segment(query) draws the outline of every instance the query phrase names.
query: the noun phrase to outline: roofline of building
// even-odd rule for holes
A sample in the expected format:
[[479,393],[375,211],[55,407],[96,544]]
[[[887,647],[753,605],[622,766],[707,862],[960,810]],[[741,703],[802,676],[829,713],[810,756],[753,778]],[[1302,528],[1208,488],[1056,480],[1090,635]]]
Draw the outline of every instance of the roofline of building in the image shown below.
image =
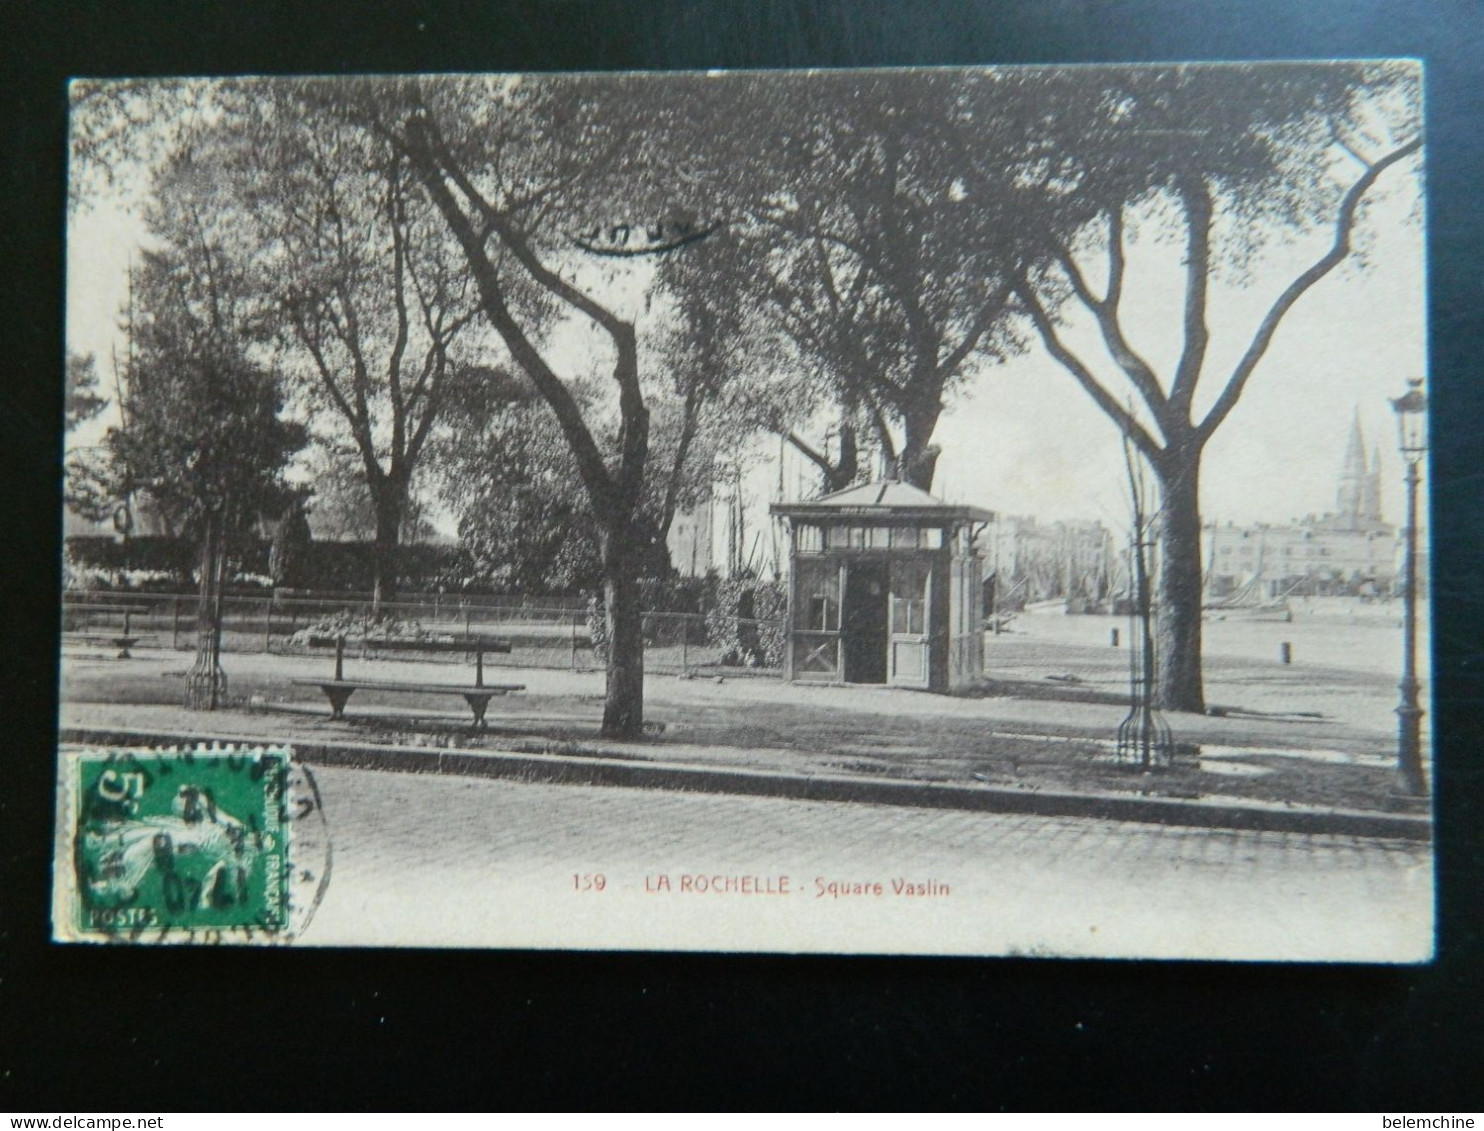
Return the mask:
[[996,512],[974,506],[945,504],[933,506],[901,506],[862,504],[852,505],[817,501],[813,502],[781,503],[770,504],[769,511],[771,515],[787,518],[880,518],[912,522],[992,522],[996,520]]

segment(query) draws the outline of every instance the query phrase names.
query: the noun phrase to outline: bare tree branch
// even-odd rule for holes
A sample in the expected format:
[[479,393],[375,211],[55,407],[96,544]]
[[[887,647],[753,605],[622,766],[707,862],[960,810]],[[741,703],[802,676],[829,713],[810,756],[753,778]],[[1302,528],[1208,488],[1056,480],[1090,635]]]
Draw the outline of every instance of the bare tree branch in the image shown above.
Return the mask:
[[780,433],[784,439],[806,458],[816,465],[828,478],[835,470],[834,466],[825,455],[813,447],[793,430],[785,429]]
[[1047,234],[1045,238],[1080,302],[1094,316],[1109,353],[1149,407],[1157,413],[1164,409],[1167,398],[1151,366],[1128,342],[1122,330],[1118,309],[1124,266],[1121,216],[1115,225],[1110,218],[1108,245],[1110,281],[1108,295],[1101,300],[1094,294],[1069,249],[1059,240]]
[[1114,396],[1100,384],[1089,368],[1062,343],[1049,316],[1036,297],[1033,288],[1022,273],[1015,284],[1015,292],[1032,320],[1048,351],[1078,382],[1097,404],[1146,455],[1153,459],[1162,450],[1161,446],[1136,418],[1122,406]]
[[983,305],[959,344],[938,363],[937,368],[945,381],[950,377],[977,346],[983,336],[1002,314],[1012,291],[1012,285],[1008,281],[999,287]]
[[1206,321],[1210,259],[1210,233],[1213,209],[1209,189],[1203,179],[1183,175],[1178,179],[1176,189],[1181,199],[1187,223],[1186,280],[1183,320],[1183,346],[1169,398],[1171,407],[1178,411],[1181,417],[1188,420],[1191,401],[1203,368],[1210,336]]
[[1345,259],[1350,250],[1350,238],[1358,205],[1365,194],[1387,168],[1420,151],[1423,142],[1420,136],[1392,151],[1369,166],[1365,173],[1353,183],[1342,199],[1335,221],[1335,238],[1329,250],[1289,284],[1274,302],[1263,318],[1250,344],[1231,375],[1217,400],[1196,430],[1203,440],[1209,437],[1227,417],[1239,399],[1249,378],[1266,352],[1282,319],[1301,296]]
[[462,171],[445,169],[433,146],[430,123],[421,116],[414,116],[407,122],[407,144],[419,177],[465,254],[476,282],[487,318],[504,340],[514,360],[532,380],[557,417],[596,509],[617,503],[618,488],[570,390],[546,362],[510,311],[493,265],[473,221],[458,204],[444,179]]

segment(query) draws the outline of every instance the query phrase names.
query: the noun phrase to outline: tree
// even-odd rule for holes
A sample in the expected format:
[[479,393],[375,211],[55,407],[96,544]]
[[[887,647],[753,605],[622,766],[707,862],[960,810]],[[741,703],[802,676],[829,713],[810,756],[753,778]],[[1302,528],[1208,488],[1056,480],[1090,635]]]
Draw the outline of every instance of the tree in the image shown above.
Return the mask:
[[[1382,175],[1420,152],[1417,69],[1412,64],[1330,64],[1062,71],[1043,77],[1048,96],[1065,110],[1046,124],[1060,157],[1045,205],[1073,198],[1095,210],[1075,240],[1056,235],[1050,225],[1029,214],[1020,229],[1045,250],[1047,267],[1014,271],[1014,293],[1048,353],[1071,375],[1149,463],[1160,491],[1159,705],[1169,710],[1204,711],[1201,651],[1200,467],[1207,443],[1233,410],[1294,304],[1350,256],[1361,207]],[[1123,309],[1130,227],[1138,222],[1168,225],[1183,241],[1184,302],[1174,312],[1181,344],[1176,365],[1162,374],[1134,347]],[[1324,233],[1326,246],[1278,291],[1213,395],[1196,396],[1211,370],[1210,284],[1224,272],[1248,270],[1265,241],[1298,239]],[[1100,365],[1070,347],[1061,328],[1074,309],[1092,319],[1111,363]],[[1102,264],[1103,283],[1095,285],[1088,262]],[[1133,402],[1117,394],[1119,378],[1133,392]]]
[[791,372],[779,363],[777,344],[746,297],[748,280],[756,273],[755,248],[730,228],[718,228],[695,253],[667,256],[659,262],[649,288],[648,308],[667,317],[645,319],[641,344],[653,370],[668,377],[652,396],[651,472],[646,478],[644,508],[654,560],[669,568],[667,539],[677,513],[709,499],[724,456],[744,460],[747,437],[770,424],[793,397]]
[[[606,626],[610,643],[602,733],[609,737],[638,737],[643,731],[643,644],[636,578],[638,560],[637,511],[648,454],[649,413],[641,387],[634,324],[578,287],[545,260],[516,210],[475,186],[472,171],[448,143],[435,113],[424,105],[406,116],[402,136],[413,167],[462,249],[478,287],[484,314],[515,360],[552,409],[574,457],[599,530]],[[618,390],[620,423],[616,439],[617,461],[610,463],[570,387],[546,359],[510,304],[500,265],[488,246],[491,238],[528,277],[566,307],[588,319],[605,336],[613,351],[611,377]]]
[[[97,446],[71,450],[66,457],[64,472],[64,497],[68,507],[75,513],[93,522],[113,521],[123,534],[128,532],[127,485],[119,479],[102,449]],[[110,402],[96,393],[99,385],[94,356],[69,354],[66,362],[64,413],[66,430],[70,433],[102,412]]]
[[1016,153],[1025,120],[1004,114],[975,117],[973,100],[990,77],[962,72],[888,72],[884,73],[751,78],[775,116],[766,127],[782,145],[752,147],[764,154],[751,179],[755,197],[744,204],[768,250],[761,255],[763,299],[837,407],[838,463],[788,429],[784,437],[823,471],[827,487],[844,487],[855,475],[863,442],[879,451],[895,475],[926,490],[932,486],[939,451],[932,438],[948,398],[977,366],[1021,348],[1011,331],[1011,280],[1027,248],[1011,222],[1021,191],[1006,177],[971,176],[973,148]]
[[82,424],[97,417],[108,405],[108,400],[98,395],[99,381],[93,354],[79,355],[69,353],[66,364],[65,413],[65,424],[67,431],[71,432]]
[[[367,542],[374,544],[376,536],[376,510],[367,482],[362,455],[356,447],[336,442],[333,436],[320,435],[317,454],[307,462],[313,478],[306,507],[315,535],[327,541]],[[402,544],[427,539],[436,532],[427,518],[430,501],[423,489],[430,452],[425,452],[418,462],[417,473],[408,487],[398,540]]]
[[194,169],[209,171],[173,182],[187,190],[174,206],[231,217],[250,234],[243,249],[274,324],[287,372],[310,391],[310,403],[328,412],[342,431],[330,443],[350,448],[360,466],[373,542],[373,614],[396,597],[399,551],[415,475],[446,400],[456,341],[477,314],[466,272],[457,270],[440,221],[417,190],[405,156],[379,135],[353,128],[324,113],[307,113],[288,87],[253,85],[216,92],[225,112],[215,124],[186,135],[178,145]]
[[[642,313],[635,319],[638,352],[645,358],[644,393],[650,414],[649,451],[634,526],[638,578],[659,580],[673,573],[667,537],[677,514],[707,500],[725,458],[743,459],[747,439],[758,429],[776,386],[787,387],[787,372],[765,364],[735,284],[747,266],[728,230],[717,230],[693,253],[660,256],[635,284],[643,287]],[[463,374],[437,445],[446,502],[460,517],[460,536],[488,582],[530,592],[600,588],[601,574],[597,527],[569,444],[549,427],[550,409],[531,383],[502,366]],[[585,417],[602,419],[604,382],[582,376],[568,382]]]
[[291,494],[281,477],[290,457],[305,443],[304,428],[282,418],[283,400],[275,375],[250,358],[241,280],[218,250],[203,240],[192,246],[145,253],[134,283],[139,316],[129,376],[130,398],[129,428],[111,428],[103,440],[108,464],[117,476],[142,491],[183,530],[196,536],[199,546],[198,660],[187,680],[187,701],[191,706],[216,707],[226,688],[220,665],[220,599],[229,542],[235,532],[249,530],[262,512],[276,513]]
[[[549,426],[549,409],[528,382],[502,368],[467,375],[453,398],[441,433],[435,440],[429,457],[441,500],[457,519],[460,545],[472,563],[477,581],[514,592],[536,593],[591,590],[601,586],[601,563],[592,521],[569,447]],[[580,387],[575,394],[585,401]]]
[[[549,427],[549,409],[529,383],[501,369],[464,379],[431,454],[444,504],[458,517],[460,540],[484,583],[528,593],[588,591],[602,588],[602,569],[597,527],[569,445]],[[709,400],[695,366],[681,364],[694,341],[687,326],[674,326],[668,340],[653,343],[656,358],[674,362],[673,387],[652,392],[652,447],[635,529],[639,548],[635,567],[638,579],[666,578],[672,571],[667,540],[676,512],[693,506],[706,497],[723,433],[734,447],[739,434],[722,396]],[[573,395],[586,413],[594,412],[598,394],[590,382],[573,382]]]
[[[766,268],[781,239],[771,226],[752,227],[740,222],[731,231],[746,233],[733,238],[735,269],[713,289],[700,289],[693,293],[726,303],[719,312],[724,322],[709,314],[697,324],[714,342],[731,344],[727,364],[738,371],[726,388],[731,391],[729,410],[722,414],[735,434],[758,430],[776,434],[817,467],[824,493],[848,487],[870,468],[871,457],[880,450],[878,425],[885,418],[870,411],[860,368],[840,360],[834,345],[844,337],[821,311],[801,311],[804,302],[790,295],[790,283],[808,289],[806,279],[784,281]],[[819,424],[830,421],[817,440]]]
[[[598,537],[609,648],[602,733],[611,737],[635,737],[643,731],[643,646],[637,584],[647,541],[641,504],[649,461],[651,414],[641,370],[635,316],[627,311],[622,288],[582,282],[587,263],[571,238],[595,212],[621,199],[626,207],[686,211],[672,196],[681,189],[663,159],[668,148],[661,139],[667,127],[690,128],[686,101],[679,90],[632,78],[493,79],[401,84],[374,82],[321,92],[402,152],[460,249],[487,323],[550,410],[573,457]],[[580,323],[605,371],[608,396],[587,411],[543,339],[555,320]]]

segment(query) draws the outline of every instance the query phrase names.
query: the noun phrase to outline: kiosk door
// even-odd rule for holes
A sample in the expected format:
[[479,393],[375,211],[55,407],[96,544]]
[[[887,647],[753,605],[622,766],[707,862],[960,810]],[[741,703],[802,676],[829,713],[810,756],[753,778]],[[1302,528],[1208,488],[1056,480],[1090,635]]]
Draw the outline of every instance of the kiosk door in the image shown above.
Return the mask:
[[891,564],[888,671],[888,682],[895,685],[925,688],[929,686],[930,666],[930,651],[928,622],[932,567],[930,561],[914,560],[896,560]]
[[847,564],[842,623],[844,651],[844,681],[855,683],[887,683],[888,620],[887,601],[888,570],[886,563],[881,561],[851,561]]

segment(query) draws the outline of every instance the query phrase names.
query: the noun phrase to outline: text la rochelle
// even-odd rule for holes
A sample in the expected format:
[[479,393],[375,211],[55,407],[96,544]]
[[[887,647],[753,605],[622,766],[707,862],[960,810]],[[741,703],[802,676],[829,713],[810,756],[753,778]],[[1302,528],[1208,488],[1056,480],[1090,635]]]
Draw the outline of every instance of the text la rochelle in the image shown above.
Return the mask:
[[790,875],[717,874],[699,873],[655,873],[644,876],[644,890],[646,894],[774,896],[779,895],[804,895],[819,899],[883,898],[892,897],[945,897],[951,895],[951,885],[936,878],[847,879],[818,876],[801,885]]

